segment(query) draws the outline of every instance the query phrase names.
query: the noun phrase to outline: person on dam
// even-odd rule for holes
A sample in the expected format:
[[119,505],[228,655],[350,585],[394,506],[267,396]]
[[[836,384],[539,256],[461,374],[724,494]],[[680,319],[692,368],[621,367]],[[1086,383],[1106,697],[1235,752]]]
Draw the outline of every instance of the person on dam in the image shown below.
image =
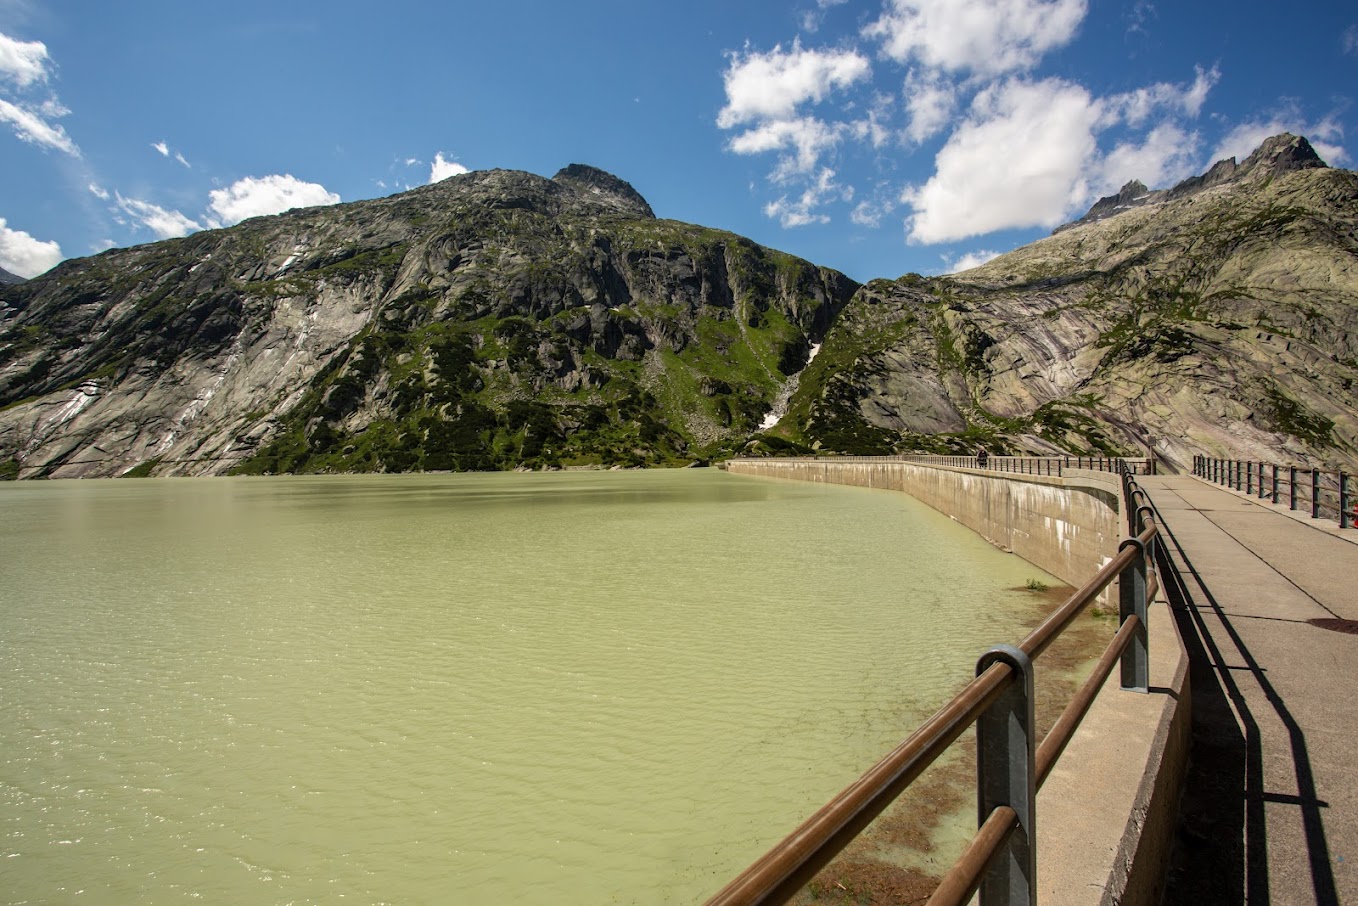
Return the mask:
[[979,446],[976,456],[978,467],[982,469],[986,468],[989,460],[989,453],[984,446]]

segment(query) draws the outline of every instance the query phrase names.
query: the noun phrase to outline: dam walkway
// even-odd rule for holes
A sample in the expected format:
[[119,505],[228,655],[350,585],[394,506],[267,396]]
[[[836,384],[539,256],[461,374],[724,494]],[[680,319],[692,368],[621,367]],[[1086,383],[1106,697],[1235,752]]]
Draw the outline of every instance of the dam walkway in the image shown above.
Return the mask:
[[1163,585],[1190,659],[1193,746],[1164,904],[1247,903],[1251,904],[1358,903],[1358,634],[1358,542],[1358,531],[1317,524],[1190,476],[1144,476],[1139,481],[1154,503],[1163,534],[1161,550],[1175,568],[1162,570]]

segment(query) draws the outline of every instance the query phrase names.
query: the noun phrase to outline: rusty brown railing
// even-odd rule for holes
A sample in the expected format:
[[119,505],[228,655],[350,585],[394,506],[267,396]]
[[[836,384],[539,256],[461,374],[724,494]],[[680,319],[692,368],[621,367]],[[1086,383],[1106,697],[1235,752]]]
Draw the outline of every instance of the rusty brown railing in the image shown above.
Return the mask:
[[[979,888],[982,904],[1033,904],[1036,896],[1036,837],[1033,832],[1036,790],[1047,777],[1115,665],[1120,664],[1122,689],[1148,692],[1146,611],[1159,586],[1152,566],[1158,529],[1150,505],[1129,471],[1123,469],[1124,499],[1132,534],[1122,541],[1117,555],[1016,646],[998,646],[981,657],[975,679],[892,751],[711,898],[707,906],[742,906],[783,903],[801,889],[971,726],[977,724],[979,831],[929,900],[930,906],[965,903]],[[1035,747],[1033,732],[1032,663],[1116,579],[1119,583],[1121,628],[1041,744]],[[1015,726],[1023,728],[1020,740],[1013,731]]]

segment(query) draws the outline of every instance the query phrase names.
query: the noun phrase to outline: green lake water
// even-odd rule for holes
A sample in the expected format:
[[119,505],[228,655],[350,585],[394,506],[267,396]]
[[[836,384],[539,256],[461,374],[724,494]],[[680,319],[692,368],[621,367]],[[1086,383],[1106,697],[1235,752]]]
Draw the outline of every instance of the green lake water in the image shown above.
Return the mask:
[[900,493],[688,471],[0,483],[0,901],[8,903],[358,903],[577,904],[700,902],[892,747],[968,678],[981,649],[1018,638],[1035,605],[1023,582],[1050,578]]

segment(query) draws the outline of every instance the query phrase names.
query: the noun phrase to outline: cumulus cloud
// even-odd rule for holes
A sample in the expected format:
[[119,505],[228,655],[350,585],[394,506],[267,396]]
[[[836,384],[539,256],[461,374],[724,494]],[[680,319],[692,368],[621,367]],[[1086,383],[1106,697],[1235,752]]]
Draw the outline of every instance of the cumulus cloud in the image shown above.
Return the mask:
[[830,220],[827,215],[816,213],[816,209],[830,196],[852,197],[852,189],[846,189],[834,182],[835,171],[824,167],[812,182],[799,197],[793,199],[783,196],[765,206],[764,212],[769,218],[777,219],[784,228],[792,228],[818,223],[826,223]]
[[1082,86],[1054,78],[1035,82],[1013,79],[981,91],[974,100],[967,120],[952,134],[937,156],[935,174],[922,186],[909,188],[901,198],[915,211],[908,222],[908,238],[914,242],[932,243],[961,239],[1013,227],[1058,225],[1073,206],[1088,198],[1089,187],[1085,176],[1096,153],[1095,129],[1104,114],[1101,106]]
[[724,129],[762,120],[779,120],[793,117],[801,104],[823,101],[833,89],[846,87],[868,76],[870,72],[869,61],[855,50],[825,51],[803,49],[798,41],[794,41],[791,50],[784,52],[780,44],[766,54],[747,50],[744,54],[732,54],[724,79],[727,102],[718,115],[717,125]]
[[202,225],[176,210],[170,210],[140,199],[126,198],[115,192],[116,201],[119,208],[141,225],[151,230],[159,239],[178,238],[200,229]]
[[428,183],[435,183],[452,176],[459,175],[469,172],[467,167],[455,161],[445,159],[441,151],[436,153],[436,157],[432,164]]
[[288,174],[280,175],[275,174],[259,178],[249,177],[241,179],[226,188],[211,191],[209,210],[222,225],[231,225],[251,217],[280,213],[294,208],[336,204],[341,201],[340,196],[330,192],[321,185],[300,180]]
[[1212,155],[1212,161],[1233,157],[1241,161],[1256,149],[1265,139],[1284,132],[1305,136],[1320,156],[1330,165],[1341,165],[1350,159],[1342,144],[1344,130],[1334,118],[1328,117],[1310,124],[1294,105],[1288,105],[1271,115],[1237,125],[1224,136]]
[[1001,253],[994,251],[982,249],[967,253],[954,258],[944,255],[945,269],[944,274],[954,274],[980,266],[999,256]]
[[881,41],[884,55],[902,63],[913,61],[938,70],[996,75],[1033,66],[1047,52],[1072,40],[1087,11],[1086,0],[890,0],[883,16],[865,29],[864,35]]
[[63,256],[58,242],[37,240],[27,232],[8,228],[5,218],[0,218],[0,267],[21,277],[31,278],[47,271],[62,260]]
[[1214,67],[1210,71],[1196,66],[1194,80],[1189,86],[1163,82],[1112,97],[1109,103],[1130,126],[1139,127],[1150,117],[1167,113],[1178,113],[1194,117],[1198,115],[1210,92],[1220,79],[1220,70]]
[[775,181],[784,181],[796,174],[806,174],[813,171],[822,153],[839,142],[846,127],[829,125],[815,118],[808,118],[774,121],[762,124],[733,138],[727,147],[737,154],[755,154],[777,150],[786,152],[774,174]]
[[0,33],[0,76],[9,79],[22,88],[47,79],[49,58],[46,45],[38,41],[24,42]]
[[1138,179],[1150,187],[1168,187],[1199,171],[1200,143],[1198,133],[1187,131],[1174,122],[1164,122],[1152,129],[1142,142],[1122,142],[1107,153],[1099,167],[1100,179],[1091,187],[1095,195],[1110,194],[1133,179]]
[[904,94],[909,121],[905,133],[908,140],[916,144],[922,143],[942,131],[951,120],[957,104],[957,89],[953,84],[930,74],[912,71],[906,80]]
[[7,82],[18,92],[6,90],[13,99],[0,98],[0,121],[8,124],[18,138],[26,142],[79,157],[79,149],[56,120],[70,113],[50,92],[34,89],[48,80],[50,59],[45,45],[39,41],[24,42],[0,33],[0,82]]
[[17,136],[24,141],[79,157],[80,151],[61,125],[49,121],[54,118],[66,115],[70,111],[53,101],[48,101],[37,107],[26,105],[17,105],[5,99],[0,99],[0,121],[9,123]]

